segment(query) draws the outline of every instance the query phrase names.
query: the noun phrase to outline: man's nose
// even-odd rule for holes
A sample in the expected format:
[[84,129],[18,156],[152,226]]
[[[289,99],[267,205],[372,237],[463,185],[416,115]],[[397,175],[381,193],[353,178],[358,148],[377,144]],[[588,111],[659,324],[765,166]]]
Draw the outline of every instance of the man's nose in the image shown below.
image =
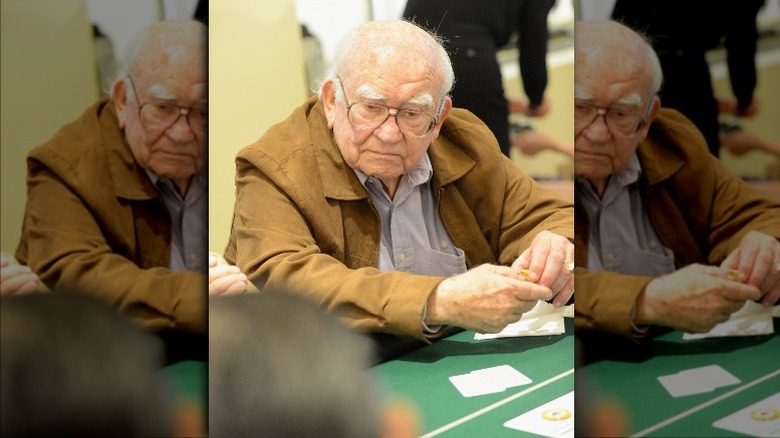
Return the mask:
[[195,135],[188,118],[189,112],[184,112],[182,111],[172,125],[166,131],[171,138],[178,142],[184,142],[192,140]]
[[403,137],[397,117],[398,113],[397,111],[394,113],[390,113],[385,121],[377,128],[379,137],[385,142],[390,143],[400,141]]

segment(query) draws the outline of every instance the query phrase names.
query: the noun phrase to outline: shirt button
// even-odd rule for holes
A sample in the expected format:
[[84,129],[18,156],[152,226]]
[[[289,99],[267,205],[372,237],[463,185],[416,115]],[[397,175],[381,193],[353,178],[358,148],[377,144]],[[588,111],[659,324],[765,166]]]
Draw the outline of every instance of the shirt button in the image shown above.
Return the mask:
[[608,256],[608,260],[610,261],[614,261],[615,257],[616,256],[612,253],[609,253]]
[[441,243],[440,244],[442,249],[445,249],[449,247],[449,244],[445,241],[441,241]]
[[654,241],[649,243],[651,244],[649,245],[651,249],[656,249],[657,245],[658,244]]
[[403,253],[399,255],[399,260],[402,262],[404,262],[406,258],[405,253],[404,255]]

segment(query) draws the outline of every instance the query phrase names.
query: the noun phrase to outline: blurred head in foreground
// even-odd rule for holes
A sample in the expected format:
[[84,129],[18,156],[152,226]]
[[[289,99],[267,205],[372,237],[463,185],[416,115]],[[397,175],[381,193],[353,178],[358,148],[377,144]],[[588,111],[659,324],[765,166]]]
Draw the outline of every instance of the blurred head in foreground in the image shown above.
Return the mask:
[[377,437],[381,435],[382,423],[380,416],[379,395],[367,369],[372,362],[371,344],[363,337],[346,329],[336,318],[299,297],[284,293],[265,291],[261,294],[210,298],[209,308],[209,435],[216,437],[265,436],[284,437],[336,436],[341,437]]
[[162,361],[162,347],[159,342],[103,303],[84,295],[71,293],[59,293],[0,298],[0,436],[68,436],[91,437],[120,436],[170,436],[171,422],[162,385],[155,373]]

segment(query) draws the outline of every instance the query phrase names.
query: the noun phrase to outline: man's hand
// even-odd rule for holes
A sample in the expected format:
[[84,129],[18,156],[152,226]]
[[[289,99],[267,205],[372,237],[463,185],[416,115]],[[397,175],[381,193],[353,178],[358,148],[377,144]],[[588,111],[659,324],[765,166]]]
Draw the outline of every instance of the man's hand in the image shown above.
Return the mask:
[[17,264],[11,265],[10,261],[10,257],[4,254],[0,254],[0,295],[4,296],[11,295],[20,295],[33,293],[37,292],[40,281],[38,276],[31,271],[29,267]]
[[453,325],[482,333],[497,333],[511,323],[517,322],[523,313],[532,309],[539,300],[550,300],[553,295],[549,288],[518,279],[516,271],[508,267],[484,264],[462,274],[445,279],[431,295],[428,300],[425,325]]
[[776,238],[757,231],[750,231],[745,235],[736,249],[730,253],[721,264],[721,268],[726,274],[735,269],[738,276],[737,280],[760,289],[763,296],[761,304],[768,307],[777,303],[780,296],[780,275],[777,264],[780,259],[780,243]]
[[243,274],[237,266],[227,265],[223,265],[217,266],[217,259],[210,255],[209,258],[209,296],[220,295],[241,294],[247,291],[248,280],[245,274]]
[[568,264],[574,260],[574,245],[565,237],[546,231],[542,231],[534,239],[530,247],[521,253],[512,265],[512,269],[516,272],[527,270],[531,281],[552,290],[554,298],[553,306],[560,307],[567,303],[574,291],[574,279]]
[[638,325],[657,325],[669,327],[691,333],[706,333],[716,325],[729,319],[730,315],[742,308],[747,300],[755,300],[761,295],[758,288],[731,279],[728,274],[718,267],[694,264],[667,275],[652,280],[637,300],[634,322]]

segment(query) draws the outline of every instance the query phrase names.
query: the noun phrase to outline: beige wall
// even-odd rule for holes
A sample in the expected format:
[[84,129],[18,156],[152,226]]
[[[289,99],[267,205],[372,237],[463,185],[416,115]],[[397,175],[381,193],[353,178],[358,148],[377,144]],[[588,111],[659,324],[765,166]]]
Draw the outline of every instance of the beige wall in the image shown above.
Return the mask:
[[1,0],[0,5],[0,94],[1,98],[0,117],[0,206],[2,229],[0,248],[5,251],[14,252],[19,240],[26,196],[25,173],[25,158],[30,149],[47,140],[64,124],[74,119],[97,98],[96,76],[90,26],[88,22],[85,1],[32,2],[23,0]]
[[209,102],[210,109],[209,140],[209,244],[212,251],[222,252],[228,240],[234,202],[235,155],[239,149],[258,139],[268,127],[282,120],[307,97],[300,30],[296,17],[293,0],[280,0],[264,2],[249,0],[220,0],[210,2],[209,21]]

